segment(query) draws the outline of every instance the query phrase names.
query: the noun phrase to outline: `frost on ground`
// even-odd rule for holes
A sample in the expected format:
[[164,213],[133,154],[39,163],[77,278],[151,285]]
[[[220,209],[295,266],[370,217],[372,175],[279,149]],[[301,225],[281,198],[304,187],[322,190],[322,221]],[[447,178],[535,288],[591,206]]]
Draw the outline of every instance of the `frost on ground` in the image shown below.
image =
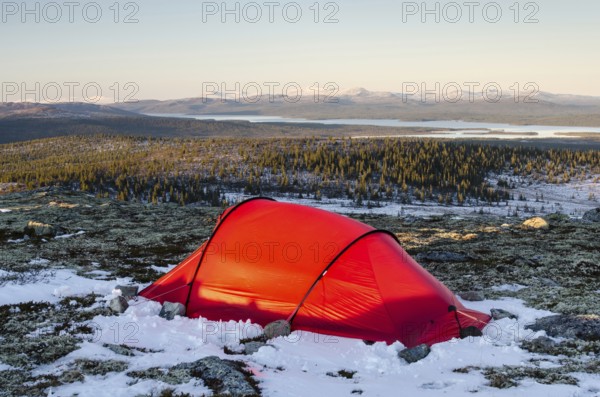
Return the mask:
[[[98,396],[223,395],[223,385],[206,371],[207,362],[248,382],[247,391],[265,396],[350,395],[377,396],[413,395],[420,396],[456,396],[474,393],[484,396],[597,396],[600,392],[600,293],[600,240],[600,225],[557,214],[547,216],[549,229],[523,228],[521,218],[498,216],[402,218],[373,214],[354,214],[358,220],[395,232],[407,251],[458,295],[481,297],[481,301],[463,301],[466,306],[483,312],[501,308],[513,315],[490,322],[482,337],[435,344],[426,358],[410,365],[398,356],[401,343],[367,345],[363,341],[295,331],[288,337],[270,340],[263,346],[244,340],[259,335],[261,328],[249,322],[218,322],[178,317],[171,321],[159,317],[160,305],[140,298],[130,299],[127,311],[117,316],[106,307],[117,285],[137,285],[142,288],[165,273],[209,236],[220,208],[182,207],[169,205],[149,206],[137,203],[117,203],[77,193],[49,191],[0,196],[0,207],[15,209],[0,216],[0,396]],[[558,326],[584,322],[595,328],[588,334],[559,333],[561,328],[533,331],[531,327],[537,320],[558,314]],[[55,227],[70,238],[24,237],[24,229],[32,220]],[[49,203],[62,202],[73,205],[56,206]],[[252,354],[242,354],[246,347]]]
[[[509,201],[491,204],[470,199],[462,205],[448,205],[440,204],[435,200],[426,200],[422,202],[415,199],[410,203],[391,202],[384,200],[376,202],[365,203],[360,207],[351,199],[323,198],[317,200],[309,198],[299,199],[293,196],[287,195],[276,197],[278,201],[293,202],[312,206],[335,212],[346,214],[361,214],[384,215],[408,217],[443,216],[447,215],[464,216],[483,214],[500,216],[525,218],[537,215],[546,215],[554,213],[560,213],[575,218],[581,218],[585,212],[600,206],[600,184],[592,179],[553,184],[545,182],[535,181],[531,178],[516,177],[509,175],[492,175],[486,179],[493,186],[497,186],[499,180],[510,181],[515,185],[510,191],[512,195]],[[228,201],[233,203],[251,197],[240,193],[230,193],[226,195]]]

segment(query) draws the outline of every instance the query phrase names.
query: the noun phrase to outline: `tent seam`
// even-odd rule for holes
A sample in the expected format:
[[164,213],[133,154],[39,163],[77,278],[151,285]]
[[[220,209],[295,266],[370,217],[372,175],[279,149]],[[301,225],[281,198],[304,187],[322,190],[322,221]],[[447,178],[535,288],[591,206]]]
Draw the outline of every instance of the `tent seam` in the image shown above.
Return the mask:
[[387,230],[379,229],[373,229],[363,234],[356,238],[352,241],[334,257],[330,263],[320,272],[318,276],[297,306],[293,313],[288,317],[287,321],[291,324],[296,316],[299,312],[303,305],[319,282],[323,278],[325,274],[338,260],[338,259],[352,247],[364,238],[377,233],[382,233],[391,236],[397,243],[401,245],[397,237],[391,232]]
[[228,219],[233,212],[245,204],[254,201],[260,200],[277,201],[273,199],[268,197],[254,197],[249,199],[248,199],[241,202],[236,205],[226,214],[224,218],[219,221],[210,237],[208,239],[206,243],[206,248],[202,253],[199,260],[193,275],[190,285],[190,289],[187,297],[185,302],[186,310],[188,306],[191,296],[192,289],[199,270],[206,253],[207,249],[219,230],[226,219]]

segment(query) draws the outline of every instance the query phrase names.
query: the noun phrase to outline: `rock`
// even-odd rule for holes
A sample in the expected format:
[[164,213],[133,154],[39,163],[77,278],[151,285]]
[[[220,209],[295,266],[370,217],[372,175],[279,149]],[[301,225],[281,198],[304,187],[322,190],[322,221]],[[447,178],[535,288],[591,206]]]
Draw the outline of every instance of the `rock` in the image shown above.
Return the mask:
[[535,320],[537,321],[533,324],[526,327],[535,331],[545,330],[547,334],[553,337],[576,338],[588,341],[600,341],[600,316],[596,315],[555,315]]
[[479,337],[483,336],[483,335],[482,331],[478,328],[474,326],[469,326],[460,330],[460,338],[463,339],[470,337]]
[[481,301],[485,300],[485,297],[483,293],[479,291],[466,291],[464,292],[460,292],[459,295],[461,298],[467,301]]
[[540,278],[540,283],[548,287],[560,287],[560,284],[553,280],[549,278]]
[[548,222],[544,219],[540,217],[535,217],[528,219],[521,224],[524,228],[540,230],[546,230],[550,227]]
[[164,302],[160,312],[159,316],[168,320],[173,320],[177,315],[181,316],[185,316],[186,309],[185,305],[180,303]]
[[555,341],[548,337],[544,336],[541,336],[527,343],[527,347],[529,351],[543,353],[550,353],[557,344]]
[[215,356],[209,356],[194,362],[179,364],[172,369],[182,369],[189,370],[192,376],[202,379],[207,386],[212,389],[215,395],[228,395],[234,397],[256,397],[261,394],[257,387],[249,372],[245,370],[245,363],[227,360],[223,360]]
[[251,355],[255,353],[262,347],[267,345],[266,343],[258,341],[252,341],[244,344],[244,349],[243,353],[246,355]]
[[494,320],[500,320],[505,318],[514,319],[518,319],[518,316],[515,315],[505,310],[501,309],[496,309],[494,308],[490,310],[491,314],[491,315]]
[[31,237],[52,237],[56,236],[57,232],[56,228],[54,226],[35,221],[29,221],[27,225],[24,230],[25,234]]
[[422,260],[434,262],[464,262],[472,258],[468,256],[460,253],[444,251],[431,251],[427,252],[421,253],[417,256],[418,260]]
[[415,347],[402,350],[398,353],[399,357],[403,359],[409,363],[413,363],[418,361],[428,356],[430,352],[430,348],[427,344],[422,344]]
[[113,289],[122,291],[121,292],[121,296],[126,297],[133,297],[137,296],[138,292],[138,286],[124,286],[118,285]]
[[600,208],[597,208],[592,210],[585,212],[582,219],[585,221],[592,222],[600,222]]
[[114,312],[118,313],[122,313],[126,311],[129,306],[127,301],[123,296],[119,296],[114,298],[109,302],[109,308]]
[[264,328],[264,334],[267,339],[275,338],[281,336],[288,336],[291,332],[291,327],[290,323],[285,320],[278,320],[268,324]]

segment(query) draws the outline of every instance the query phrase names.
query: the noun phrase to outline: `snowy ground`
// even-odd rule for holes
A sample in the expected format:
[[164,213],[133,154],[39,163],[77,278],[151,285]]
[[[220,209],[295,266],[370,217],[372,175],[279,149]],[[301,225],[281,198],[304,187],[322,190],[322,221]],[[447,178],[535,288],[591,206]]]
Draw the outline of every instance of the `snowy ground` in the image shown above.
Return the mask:
[[[400,396],[456,396],[474,393],[481,396],[598,396],[600,392],[600,374],[573,374],[579,381],[579,386],[555,384],[544,385],[528,379],[519,382],[519,388],[496,389],[489,386],[479,370],[463,373],[452,372],[457,368],[511,365],[549,367],[557,366],[558,357],[530,353],[519,348],[519,342],[545,334],[526,329],[525,324],[553,313],[525,307],[522,301],[512,298],[463,303],[468,307],[486,312],[493,308],[505,309],[519,316],[519,320],[504,319],[490,323],[484,331],[484,337],[445,342],[433,346],[431,354],[423,360],[410,365],[398,358],[397,352],[404,347],[398,342],[389,346],[381,342],[369,346],[360,341],[296,331],[287,337],[273,340],[251,356],[227,356],[222,349],[227,346],[235,351],[240,339],[255,336],[261,328],[248,322],[218,322],[177,317],[172,322],[159,317],[160,304],[139,298],[129,301],[130,306],[123,315],[98,316],[88,323],[97,331],[82,343],[79,349],[51,364],[35,369],[35,375],[62,373],[75,358],[128,361],[129,369],[122,373],[111,372],[104,376],[86,376],[85,380],[52,389],[48,396],[107,396],[114,397],[153,393],[172,386],[151,379],[134,382],[125,372],[158,367],[167,368],[182,362],[191,362],[210,355],[244,360],[259,381],[264,396]],[[67,270],[57,270],[44,281],[26,285],[6,285],[0,288],[0,305],[36,300],[54,302],[60,298],[95,292],[104,296],[96,305],[100,305],[120,292],[112,290],[117,283],[127,283],[126,279],[96,280],[78,276]],[[197,396],[212,393],[198,380],[174,387],[178,391]],[[105,343],[149,349],[132,356],[119,355],[104,347]],[[341,370],[357,372],[351,379],[332,375]],[[495,289],[511,291],[524,286],[506,285]],[[0,370],[10,369],[0,362]]]
[[[420,217],[449,215],[464,216],[481,213],[503,216],[513,216],[516,210],[517,215],[522,218],[554,213],[562,213],[574,218],[581,218],[585,212],[600,206],[600,183],[596,183],[591,180],[570,182],[562,184],[554,184],[535,182],[528,179],[519,179],[509,176],[500,176],[504,179],[510,179],[517,180],[516,188],[510,190],[515,199],[492,206],[483,203],[467,202],[463,206],[453,205],[441,205],[434,201],[427,200],[423,203],[414,199],[412,204],[405,204],[383,201],[376,203],[370,208],[365,204],[360,208],[350,199],[334,199],[324,198],[320,200],[304,199],[288,196],[275,197],[278,201],[299,203],[344,214],[371,214]],[[235,202],[251,197],[243,194],[235,193],[225,194],[229,202]],[[495,187],[499,179],[496,175],[487,179]],[[525,197],[527,201],[519,200],[520,194]]]

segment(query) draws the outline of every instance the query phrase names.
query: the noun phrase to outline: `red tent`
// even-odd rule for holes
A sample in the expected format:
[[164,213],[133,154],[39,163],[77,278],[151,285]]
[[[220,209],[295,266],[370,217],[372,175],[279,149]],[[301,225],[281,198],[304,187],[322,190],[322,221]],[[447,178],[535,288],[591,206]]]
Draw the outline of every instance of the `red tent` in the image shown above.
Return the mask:
[[281,203],[264,197],[245,201],[226,210],[220,217],[210,238],[196,251],[170,272],[142,291],[139,295],[161,302],[179,302],[186,305],[189,318],[203,317],[212,320],[250,320],[263,326],[275,320],[286,319],[292,323],[292,329],[305,330],[319,333],[391,343],[397,340],[410,347],[423,343],[432,344],[460,336],[463,329],[483,328],[490,319],[488,315],[465,308],[446,287],[418,264],[403,250],[395,235],[334,213],[295,204]]

